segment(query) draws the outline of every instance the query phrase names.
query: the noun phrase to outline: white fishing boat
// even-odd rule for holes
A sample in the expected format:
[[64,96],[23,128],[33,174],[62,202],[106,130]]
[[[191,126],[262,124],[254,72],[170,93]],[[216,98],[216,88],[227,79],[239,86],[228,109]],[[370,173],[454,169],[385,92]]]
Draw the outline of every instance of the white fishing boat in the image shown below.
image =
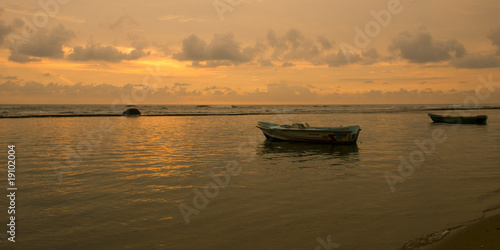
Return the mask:
[[359,133],[361,130],[358,125],[341,127],[312,127],[307,123],[295,123],[291,125],[282,125],[264,122],[258,122],[257,127],[261,130],[268,140],[277,141],[292,141],[309,142],[322,143],[345,144],[349,144],[356,143]]

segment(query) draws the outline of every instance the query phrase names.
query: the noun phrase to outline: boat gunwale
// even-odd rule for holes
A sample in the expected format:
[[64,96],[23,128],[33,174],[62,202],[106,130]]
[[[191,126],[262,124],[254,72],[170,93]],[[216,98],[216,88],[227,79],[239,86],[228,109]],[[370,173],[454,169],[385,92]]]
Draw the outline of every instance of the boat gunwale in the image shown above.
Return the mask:
[[440,115],[429,113],[428,114],[429,117],[444,118],[458,118],[463,119],[478,118],[480,119],[487,118],[489,117],[486,115],[469,116],[446,116]]
[[[349,132],[358,134],[361,129],[358,125],[347,126],[341,127],[314,127],[298,128],[294,128],[280,127],[282,126],[278,124],[268,123],[258,122],[257,128],[272,129],[270,130],[279,131],[299,131],[304,132],[308,131],[313,132]],[[266,124],[271,124],[276,126],[266,126]]]

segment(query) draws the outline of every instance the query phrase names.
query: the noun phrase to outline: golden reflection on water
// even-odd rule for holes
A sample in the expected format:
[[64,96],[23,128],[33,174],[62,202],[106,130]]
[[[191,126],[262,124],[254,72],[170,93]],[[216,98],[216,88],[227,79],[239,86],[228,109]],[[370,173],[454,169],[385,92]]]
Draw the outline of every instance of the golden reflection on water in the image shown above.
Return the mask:
[[[320,124],[358,124],[363,128],[357,145],[340,145],[297,143],[266,143],[263,135],[254,127],[257,120],[271,119],[267,116],[223,117],[165,117],[109,118],[114,130],[102,133],[102,141],[97,136],[90,140],[82,131],[96,131],[102,118],[13,119],[0,121],[7,126],[2,139],[15,142],[21,166],[19,173],[22,198],[19,202],[23,227],[18,227],[23,238],[16,247],[28,249],[33,246],[48,249],[68,249],[76,245],[86,248],[131,248],[145,245],[150,248],[195,249],[206,244],[215,248],[228,247],[254,249],[282,247],[283,242],[289,242],[288,246],[303,249],[314,246],[316,237],[330,234],[343,246],[364,249],[374,242],[388,249],[394,249],[402,245],[402,239],[415,237],[413,230],[417,223],[420,231],[426,233],[463,218],[498,201],[498,177],[500,115],[491,111],[489,125],[481,127],[459,127],[455,130],[447,126],[431,125],[425,113],[384,114],[302,115],[295,118]],[[414,140],[428,139],[435,127],[445,129],[449,141],[438,146],[434,154],[426,155],[426,161],[403,183],[399,183],[394,194],[390,193],[383,175],[384,171],[398,172],[399,156],[407,157],[414,150],[418,150]],[[222,189],[187,227],[177,206],[182,203],[193,206],[194,189],[203,190],[213,180],[210,171],[222,176],[225,164],[236,160],[244,170],[237,176],[231,176],[231,185]],[[52,164],[57,162],[66,164],[69,154],[68,147],[76,151],[78,143],[86,140],[92,143],[92,150],[78,160],[70,159],[71,171],[64,172],[62,181],[58,180]],[[250,137],[258,139],[250,147],[249,154],[241,154],[237,147]],[[373,242],[359,242],[359,238],[370,238]]]
[[[125,177],[128,179],[133,179],[147,177],[177,177],[189,175],[192,171],[187,159],[183,160],[187,150],[180,142],[184,142],[188,133],[186,127],[191,123],[187,120],[176,117],[169,118],[163,117],[139,117],[131,119],[124,119],[118,122],[116,132],[112,136],[115,144],[126,149],[126,153],[121,154],[123,165],[116,171],[132,174]],[[117,151],[122,151],[118,148]]]

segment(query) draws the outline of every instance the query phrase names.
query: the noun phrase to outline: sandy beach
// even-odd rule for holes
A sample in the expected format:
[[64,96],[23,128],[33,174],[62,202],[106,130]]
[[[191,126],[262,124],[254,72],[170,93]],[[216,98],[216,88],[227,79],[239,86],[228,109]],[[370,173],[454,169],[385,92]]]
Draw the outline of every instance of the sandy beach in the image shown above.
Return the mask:
[[451,249],[462,250],[474,250],[478,249],[493,250],[500,250],[500,214],[496,214],[496,215],[488,217],[475,223],[463,227],[442,240],[442,241],[430,246],[427,250],[447,250]]

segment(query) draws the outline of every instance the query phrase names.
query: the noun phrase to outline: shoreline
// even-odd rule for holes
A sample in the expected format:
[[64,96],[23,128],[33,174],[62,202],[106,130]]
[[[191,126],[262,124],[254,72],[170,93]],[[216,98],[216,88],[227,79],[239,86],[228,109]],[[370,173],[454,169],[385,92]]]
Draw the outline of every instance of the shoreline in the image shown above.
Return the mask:
[[[120,117],[122,116],[127,117],[126,115],[120,114],[69,114],[71,115],[63,114],[50,114],[48,115],[30,115],[8,116],[0,116],[0,119],[15,119],[38,118],[59,118],[80,117]],[[170,113],[168,114],[143,114],[138,116],[152,117],[165,116],[233,116],[256,115],[273,115],[269,113]]]
[[484,215],[477,219],[472,220],[467,223],[443,229],[414,239],[409,241],[400,248],[402,250],[458,250],[462,249],[466,250],[473,249],[496,250],[500,250],[500,208],[495,208],[482,211]]
[[425,250],[435,250],[458,249],[477,249],[500,250],[500,213],[496,213],[479,220],[468,225],[465,225],[456,229],[457,231],[452,233],[448,236],[437,242],[426,247]]
[[500,250],[500,212],[497,210],[490,215],[486,214],[487,212],[491,212],[492,210],[485,211],[484,216],[467,224],[444,229],[412,240],[406,243],[401,249],[404,250],[416,250],[420,249],[425,250],[453,250],[457,249],[464,250],[474,250],[478,249],[493,250]]
[[[434,108],[426,107],[417,107],[413,109],[398,108],[392,109],[370,109],[366,110],[360,109],[349,110],[337,109],[321,109],[316,111],[310,110],[283,110],[275,111],[257,109],[253,109],[228,112],[224,112],[216,111],[209,105],[201,107],[193,107],[196,108],[203,108],[198,111],[205,111],[203,112],[198,112],[191,110],[186,110],[178,112],[168,113],[164,113],[165,111],[152,110],[145,109],[145,113],[140,116],[148,116],[152,117],[163,116],[234,116],[257,115],[265,115],[288,114],[294,115],[305,114],[311,114],[312,111],[315,114],[328,114],[351,113],[358,113],[362,114],[367,113],[399,113],[422,112],[449,111],[454,111],[465,110],[469,111],[488,110],[500,110],[500,104],[493,104],[499,106],[491,106],[491,105],[480,107],[438,107]],[[99,110],[95,113],[89,113],[85,111],[65,111],[61,113],[56,112],[52,113],[46,111],[42,112],[37,112],[33,111],[31,114],[14,114],[4,113],[0,114],[0,119],[14,119],[37,118],[57,118],[80,117],[114,117],[123,116],[123,113],[117,111],[115,107],[112,111],[118,113],[110,113],[107,109]],[[317,105],[270,105],[273,106],[315,106]],[[167,105],[148,105],[151,106],[169,106]],[[350,106],[364,106],[362,105],[347,105]],[[334,105],[325,105],[325,107],[330,106],[336,106]],[[260,105],[262,109],[266,105]],[[343,105],[336,105],[340,107]],[[93,104],[89,104],[91,107]],[[404,105],[399,106],[404,107]]]

